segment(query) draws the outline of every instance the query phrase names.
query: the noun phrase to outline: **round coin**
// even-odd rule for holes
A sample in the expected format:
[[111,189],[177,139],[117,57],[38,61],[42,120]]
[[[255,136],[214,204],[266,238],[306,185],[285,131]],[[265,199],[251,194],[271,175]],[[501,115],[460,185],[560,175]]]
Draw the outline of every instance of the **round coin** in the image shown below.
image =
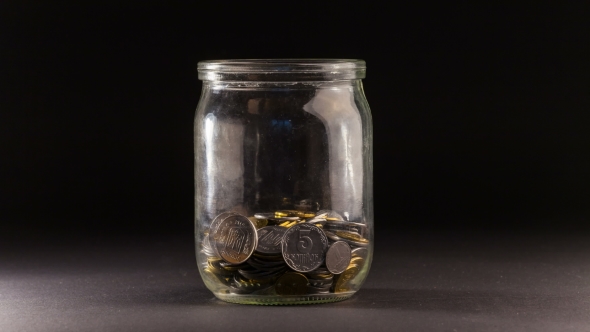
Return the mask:
[[357,265],[352,265],[343,272],[339,277],[334,287],[334,292],[337,293],[347,292],[352,291],[352,286],[351,281],[356,277],[360,270]]
[[224,212],[216,216],[213,220],[210,225],[209,233],[208,238],[209,236],[209,244],[215,254],[215,256],[219,257],[220,255],[217,249],[215,236],[216,232],[215,232],[223,220],[228,217],[237,213],[231,212]]
[[275,285],[275,289],[278,295],[303,295],[307,293],[308,287],[308,280],[303,274],[290,272],[281,276],[277,281]]
[[213,239],[215,239],[215,245],[220,257],[228,263],[237,264],[244,262],[250,257],[257,245],[258,239],[256,229],[247,217],[238,214],[234,214],[222,220],[218,227],[212,231]]
[[340,274],[344,272],[348,266],[350,262],[351,258],[351,248],[346,242],[342,241],[337,241],[332,244],[328,250],[326,254],[326,266],[329,271],[334,274]]
[[288,228],[277,226],[267,226],[262,228],[258,229],[258,244],[256,248],[256,251],[263,254],[267,254],[271,255],[276,254],[281,254],[282,250],[281,246],[281,242],[284,235]]
[[271,212],[272,213],[257,213],[253,216],[257,219],[267,219],[272,218],[276,215],[275,214]]
[[339,237],[335,234],[331,232],[326,230],[325,233],[328,238],[332,241],[339,241],[343,239]]
[[282,240],[282,254],[285,261],[293,270],[300,272],[309,272],[314,270],[320,266],[325,260],[325,254],[328,247],[328,239],[322,230],[313,224],[305,223],[300,223],[286,230]]
[[334,211],[330,210],[321,210],[317,212],[317,216],[325,215],[324,218],[328,219],[326,220],[337,221],[344,221],[344,218],[338,213]]
[[367,232],[367,227],[365,224],[353,222],[329,222],[325,224],[325,228],[332,231],[346,231],[359,234],[361,236],[366,234]]
[[352,257],[359,257],[364,259],[367,257],[368,253],[368,249],[363,247],[360,247],[356,248],[351,251]]
[[369,242],[359,234],[357,233],[346,231],[335,231],[334,234],[342,238],[343,238],[355,241],[364,242]]

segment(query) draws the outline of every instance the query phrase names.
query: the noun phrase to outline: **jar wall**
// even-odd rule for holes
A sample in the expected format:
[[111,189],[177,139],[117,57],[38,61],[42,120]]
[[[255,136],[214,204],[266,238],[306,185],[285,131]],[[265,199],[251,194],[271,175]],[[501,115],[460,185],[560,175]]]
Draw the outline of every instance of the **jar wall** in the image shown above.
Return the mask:
[[[367,275],[371,263],[373,246],[372,131],[370,112],[359,79],[322,82],[239,82],[205,81],[195,118],[195,232],[197,261],[202,278],[209,289],[220,299],[232,302],[262,304],[310,303],[335,301],[348,298],[359,289]],[[293,267],[286,252],[263,253],[259,243],[249,243],[254,248],[247,260],[221,257],[218,246],[220,240],[214,237],[212,225],[231,215],[246,218],[253,225],[256,241],[272,230],[276,242],[280,242],[279,235],[296,226],[300,233],[295,234],[295,242],[306,240],[302,224],[309,224],[312,232],[319,227],[328,240],[316,269]],[[352,249],[346,270],[336,275],[326,267],[326,251],[338,240],[345,243]],[[292,288],[284,286],[292,281]]]

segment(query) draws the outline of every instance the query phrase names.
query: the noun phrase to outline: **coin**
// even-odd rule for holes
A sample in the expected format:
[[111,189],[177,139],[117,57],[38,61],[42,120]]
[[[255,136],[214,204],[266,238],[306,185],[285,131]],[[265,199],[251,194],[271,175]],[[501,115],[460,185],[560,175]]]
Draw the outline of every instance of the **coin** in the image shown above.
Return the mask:
[[328,222],[326,223],[325,224],[325,228],[332,231],[348,231],[353,233],[357,233],[362,236],[366,234],[367,232],[367,227],[365,224],[353,222]]
[[367,259],[366,258],[368,254],[368,249],[363,247],[360,247],[353,249],[351,252],[352,257],[359,257],[365,259]]
[[330,210],[321,210],[317,212],[317,216],[326,214],[325,215],[325,217],[322,217],[330,221],[344,221],[344,218],[338,213],[334,211]]
[[223,220],[228,217],[235,214],[236,213],[229,211],[231,212],[224,212],[216,216],[213,220],[210,225],[209,234],[209,244],[213,250],[215,254],[215,256],[220,256],[220,255],[217,249],[215,236],[216,232],[215,232]]
[[281,259],[282,260],[268,260],[255,257],[257,256],[252,255],[248,260],[247,262],[249,265],[258,269],[271,269],[286,266],[285,262]]
[[250,257],[257,245],[258,239],[256,229],[247,217],[237,214],[232,214],[221,221],[218,227],[212,231],[213,239],[215,239],[215,244],[220,257],[228,263],[238,264],[244,262]]
[[308,287],[308,279],[304,275],[299,273],[289,272],[281,276],[277,281],[275,287],[277,294],[282,295],[303,295],[307,293]]
[[334,235],[338,237],[352,245],[357,246],[362,246],[364,247],[368,245],[369,241],[360,235],[356,233],[344,231],[336,231],[335,230]]
[[207,256],[215,256],[216,253],[215,252],[213,248],[211,247],[209,238],[208,233],[206,233],[201,243],[201,252],[205,254]]
[[344,272],[348,266],[350,262],[351,258],[351,248],[346,242],[342,241],[337,241],[332,244],[328,250],[326,254],[326,266],[329,271],[334,274],[340,274]]
[[258,244],[255,250],[260,253],[273,255],[274,254],[281,254],[282,250],[281,245],[281,241],[287,229],[283,227],[277,226],[267,226],[262,228],[257,231],[258,235]]
[[335,231],[334,234],[342,238],[343,238],[355,241],[364,242],[369,242],[364,238],[360,235],[360,234],[348,231]]
[[339,277],[334,287],[334,293],[348,292],[352,290],[351,280],[353,280],[361,269],[356,265],[352,265],[343,272]]
[[266,226],[268,224],[268,220],[264,219],[259,219],[253,216],[252,217],[248,217],[248,218],[254,225],[257,229],[259,229]]
[[343,239],[339,237],[335,234],[331,232],[326,230],[327,231],[324,231],[326,236],[328,237],[330,241],[339,241]]
[[313,218],[308,220],[305,222],[312,223],[313,223],[317,225],[322,225],[326,223],[328,221],[324,218],[316,217]]
[[[276,211],[275,213],[275,217],[301,217],[306,214],[306,212],[295,210],[283,210],[279,211]],[[316,215],[312,213],[311,217],[315,216]]]
[[305,223],[300,223],[288,229],[285,233],[282,240],[282,251],[283,257],[288,265],[294,270],[300,272],[308,272],[313,270],[320,266],[325,261],[325,254],[328,247],[328,239],[322,230],[313,224]]
[[265,219],[274,218],[275,214],[273,213],[257,213],[253,216],[257,219]]
[[295,221],[300,219],[299,217],[295,216],[291,217],[287,216],[288,217],[277,217],[269,218],[269,220],[278,221]]
[[360,266],[364,265],[365,259],[361,257],[352,257],[350,263],[349,262],[349,267],[356,265],[360,267]]
[[230,270],[224,268],[219,264],[222,262],[221,258],[213,257],[209,257],[207,261],[207,268],[213,273],[217,275],[230,276],[234,273]]
[[202,269],[204,274],[209,280],[213,281],[217,280],[223,284],[224,285],[229,285],[231,281],[231,277],[226,276],[222,275],[216,274],[208,268]]

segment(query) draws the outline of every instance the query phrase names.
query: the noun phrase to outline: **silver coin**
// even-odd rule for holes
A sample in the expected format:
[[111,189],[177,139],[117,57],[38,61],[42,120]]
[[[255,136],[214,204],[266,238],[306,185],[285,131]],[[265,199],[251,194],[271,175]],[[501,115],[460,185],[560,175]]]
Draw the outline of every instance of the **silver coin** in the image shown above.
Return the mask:
[[329,220],[340,221],[344,221],[344,218],[338,213],[332,210],[321,210],[317,212],[316,216],[325,215],[323,218],[325,218]]
[[347,242],[350,246],[355,248],[360,247],[367,247],[368,245],[368,243],[366,242],[361,242],[344,238],[341,238],[341,241]]
[[253,216],[257,219],[268,219],[276,217],[274,212],[269,212],[271,213],[257,213]]
[[220,257],[226,262],[234,264],[238,264],[246,261],[252,254],[257,245],[258,240],[256,228],[247,217],[238,214],[234,214],[222,220],[218,227],[212,231],[213,239],[215,239],[215,245]]
[[334,274],[340,274],[345,271],[349,264],[351,259],[351,248],[346,242],[342,241],[337,241],[332,244],[328,250],[326,254],[326,266],[329,271]]
[[216,216],[211,223],[210,226],[208,238],[209,245],[212,249],[215,255],[215,256],[220,257],[220,255],[217,249],[216,242],[216,238],[215,240],[214,235],[218,233],[215,232],[223,220],[228,217],[237,213],[231,212],[224,212]]
[[324,218],[316,217],[313,218],[306,221],[308,223],[318,223],[323,225],[328,221]]
[[328,247],[328,239],[322,230],[318,227],[312,224],[305,223],[301,223],[291,227],[286,231],[282,240],[282,252],[285,262],[294,270],[300,272],[307,272],[315,270],[324,262],[326,251]]
[[281,254],[282,250],[281,246],[281,242],[285,232],[287,231],[287,228],[278,226],[267,226],[257,230],[258,236],[258,244],[255,250],[260,253],[267,254]]
[[255,267],[260,268],[272,268],[285,265],[285,263],[281,255],[281,260],[266,260],[261,258],[257,258],[257,257],[253,255],[248,259],[247,263]]
[[325,229],[332,230],[339,230],[353,232],[360,234],[361,236],[365,236],[367,232],[367,227],[365,224],[353,222],[328,222],[326,223],[325,224]]
[[330,241],[339,241],[343,240],[343,239],[339,237],[335,234],[331,232],[326,230],[325,232],[324,230],[325,235],[329,238]]
[[205,237],[204,235],[203,241],[201,243],[201,252],[207,256],[215,256],[215,252],[211,246],[209,240],[209,238],[208,233]]
[[368,249],[363,247],[360,247],[353,249],[351,252],[352,257],[360,257],[364,259],[366,259],[368,254]]
[[278,222],[287,221],[293,221],[300,220],[300,218],[295,216],[293,217],[272,217],[267,219],[270,220]]

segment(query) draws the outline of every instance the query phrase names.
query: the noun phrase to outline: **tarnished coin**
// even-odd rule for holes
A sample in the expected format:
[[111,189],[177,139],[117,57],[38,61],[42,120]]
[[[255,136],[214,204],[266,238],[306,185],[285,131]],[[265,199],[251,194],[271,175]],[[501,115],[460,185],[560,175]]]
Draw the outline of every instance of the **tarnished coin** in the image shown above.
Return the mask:
[[256,229],[247,217],[238,214],[234,214],[222,220],[218,227],[212,231],[213,239],[215,239],[215,244],[220,257],[228,263],[238,264],[244,262],[250,257],[257,245],[258,239]]
[[300,223],[290,228],[286,231],[282,240],[282,255],[287,264],[294,270],[300,272],[309,272],[319,267],[324,261],[326,251],[328,247],[328,239],[322,230],[313,224],[305,223]]
[[351,258],[351,248],[346,242],[342,241],[337,241],[331,245],[326,254],[326,266],[329,271],[334,274],[340,274],[344,272],[348,266],[350,262]]
[[223,212],[215,217],[211,223],[210,226],[209,233],[208,238],[209,236],[209,245],[213,250],[215,254],[215,256],[219,257],[220,255],[217,249],[215,235],[218,234],[216,231],[219,226],[224,219],[232,215],[237,214],[233,212]]
[[258,230],[258,244],[255,250],[258,252],[271,255],[276,254],[281,254],[282,251],[281,242],[284,235],[288,228],[277,226],[267,226]]
[[277,281],[275,287],[277,294],[282,295],[303,295],[307,293],[308,287],[308,280],[303,274],[290,272],[282,275]]

